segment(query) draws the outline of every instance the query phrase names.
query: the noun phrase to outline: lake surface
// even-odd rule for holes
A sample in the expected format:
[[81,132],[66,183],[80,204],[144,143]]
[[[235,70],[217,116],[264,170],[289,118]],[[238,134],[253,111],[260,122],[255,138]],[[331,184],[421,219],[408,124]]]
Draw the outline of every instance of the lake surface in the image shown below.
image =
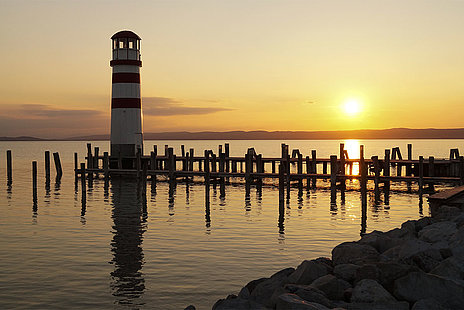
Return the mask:
[[[239,290],[250,280],[266,276],[286,267],[298,265],[302,260],[330,255],[332,248],[339,243],[358,239],[361,229],[361,199],[358,190],[347,191],[343,202],[338,192],[336,203],[331,203],[329,190],[323,189],[307,191],[299,198],[295,187],[285,208],[284,222],[279,222],[278,205],[278,188],[266,184],[261,193],[252,187],[250,200],[246,200],[243,184],[227,186],[225,197],[220,197],[218,189],[211,188],[209,210],[205,202],[205,187],[201,184],[178,183],[173,193],[166,182],[158,182],[154,188],[149,180],[145,191],[136,181],[115,179],[106,184],[102,179],[94,180],[83,202],[80,184],[74,185],[73,153],[78,151],[80,161],[84,161],[86,142],[0,142],[0,308],[114,308],[183,309],[191,303],[199,309],[210,309],[215,301]],[[249,146],[265,156],[280,156],[280,142],[286,143],[308,155],[311,149],[317,149],[319,158],[337,154],[340,142],[344,142],[351,158],[358,157],[359,144],[365,145],[365,156],[379,155],[382,159],[385,148],[399,147],[406,158],[406,143],[413,143],[413,157],[433,155],[437,158],[448,157],[450,148],[463,148],[464,140],[351,140],[343,141],[229,141],[231,155],[243,156]],[[393,191],[376,202],[372,193],[368,194],[367,232],[394,228],[406,220],[428,215],[428,204],[420,200],[417,194]],[[161,151],[167,143],[179,153],[181,144],[195,148],[195,154],[202,154],[204,149],[216,149],[225,141],[145,141],[146,153],[156,144]],[[45,185],[44,168],[44,150],[60,153],[64,172],[60,183],[54,183],[54,170],[50,186]],[[38,203],[33,202],[31,172],[32,160],[38,160]],[[6,149],[13,151],[13,183],[8,187],[6,177]],[[100,147],[100,153],[109,150],[109,141],[96,141],[91,144]],[[348,181],[348,188],[357,188],[357,181]],[[392,187],[404,191],[404,183]],[[327,187],[321,180],[318,186]]]

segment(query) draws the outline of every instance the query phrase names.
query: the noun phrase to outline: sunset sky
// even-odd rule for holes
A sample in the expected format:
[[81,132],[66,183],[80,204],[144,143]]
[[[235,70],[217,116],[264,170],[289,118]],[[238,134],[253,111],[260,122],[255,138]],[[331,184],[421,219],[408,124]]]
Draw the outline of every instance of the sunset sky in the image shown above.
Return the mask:
[[[142,38],[142,62],[141,75],[145,132],[177,131],[278,130],[328,130],[377,129],[397,127],[422,128],[464,128],[464,0],[365,0],[313,1],[253,0],[129,1],[44,1],[0,0],[1,67],[0,84],[0,136],[28,135],[42,137],[63,137],[109,133],[111,85],[111,36],[118,31],[129,28]],[[347,102],[356,103],[358,111],[351,111],[344,106]]]

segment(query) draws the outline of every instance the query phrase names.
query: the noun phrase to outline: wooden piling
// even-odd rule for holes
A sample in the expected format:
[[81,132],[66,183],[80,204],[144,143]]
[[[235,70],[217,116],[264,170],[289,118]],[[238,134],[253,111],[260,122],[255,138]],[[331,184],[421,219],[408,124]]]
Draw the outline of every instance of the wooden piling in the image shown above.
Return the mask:
[[[262,154],[260,154],[256,156],[256,171],[259,173],[264,173],[262,158]],[[256,181],[256,182],[258,189],[261,189],[262,187],[263,181],[262,177],[258,177]]]
[[210,154],[208,150],[205,150],[204,153],[204,163],[205,181],[205,185],[207,189],[208,194],[209,193],[210,179],[210,169],[209,156]]
[[[312,172],[312,166],[311,161],[309,156],[307,156],[305,157],[306,167],[306,172],[307,174],[311,174]],[[306,182],[307,187],[307,191],[309,191],[311,187],[311,177],[308,176]]]
[[337,176],[338,169],[337,164],[337,156],[335,155],[331,155],[330,158],[330,166],[331,170],[330,177],[331,189],[335,189],[336,188]]
[[419,191],[420,195],[422,195],[424,180],[423,182],[424,173],[423,160],[423,156],[419,156]]
[[[78,158],[78,154],[76,151],[74,154],[74,169],[75,177],[76,181],[78,177],[78,171],[79,165]],[[50,176],[50,157],[48,152],[48,179]],[[46,171],[47,169],[47,163],[46,165]],[[47,155],[44,156],[47,158]],[[47,176],[47,171],[46,174]],[[47,159],[46,160],[47,162]]]
[[285,170],[284,172],[285,167],[283,164],[279,164],[278,170],[279,176],[279,205],[282,204],[283,204],[285,195],[284,190],[285,192]]
[[33,161],[32,164],[32,186],[34,191],[37,191],[37,161]]
[[380,166],[378,158],[378,156],[372,156],[371,158],[374,168],[374,189],[376,197],[379,196],[379,189],[380,171]]
[[56,171],[56,178],[59,179],[62,177],[62,168],[59,154],[60,153],[57,152],[53,153],[54,160]]
[[[219,172],[224,173],[225,171],[225,166],[226,154],[223,152],[222,151],[219,155]],[[225,197],[225,179],[222,175],[219,179],[220,185],[220,197]]]
[[85,180],[86,178],[86,170],[85,163],[81,163],[80,165],[81,175],[81,189],[83,193],[83,196],[86,189],[86,184]]
[[7,158],[7,182],[10,183],[12,182],[12,155],[11,150],[7,150],[6,154]]
[[174,181],[176,165],[175,157],[173,148],[169,147],[167,150],[168,159],[167,160],[168,173],[169,179],[170,182]]
[[343,193],[344,189],[345,191],[346,184],[345,179],[344,177],[346,173],[345,166],[345,156],[344,143],[340,143],[340,163],[339,172],[342,177],[340,181],[340,187]]
[[98,170],[99,164],[99,147],[95,147],[94,150],[93,164],[93,168],[97,168]]
[[[317,174],[317,163],[316,150],[311,150],[311,154],[312,166],[311,173],[316,174]],[[317,178],[314,176],[312,179],[312,188],[315,189],[316,187]]]
[[[44,157],[45,165],[45,178],[49,180],[50,178],[51,173],[50,160],[50,153],[49,151],[45,151]],[[75,154],[74,156],[75,164],[74,162],[75,169],[75,173],[77,176],[77,172],[76,165],[77,167],[76,159],[77,153],[73,153]]]
[[230,153],[230,148],[229,143],[225,143],[225,156],[226,158],[225,162],[226,168],[225,166],[225,170],[228,174],[230,171],[230,159],[229,161]]
[[185,157],[186,153],[185,152],[185,146],[183,145],[181,145],[181,156],[184,157]]
[[109,156],[108,152],[104,152],[103,162],[104,178],[107,179],[109,178]]
[[87,167],[88,169],[93,168],[93,161],[92,156],[91,143],[87,143]]
[[[301,175],[302,173],[303,175],[303,158],[301,153],[298,149],[297,159],[298,157],[297,168],[297,173]],[[303,180],[300,176],[298,179],[298,186],[299,196],[303,191]]]
[[194,148],[190,148],[189,152],[190,154],[189,169],[187,170],[191,171],[194,171]]
[[364,145],[360,145],[360,160],[359,164],[360,182],[360,187],[362,192],[365,191],[363,192],[367,191],[367,166],[365,162],[364,153]]

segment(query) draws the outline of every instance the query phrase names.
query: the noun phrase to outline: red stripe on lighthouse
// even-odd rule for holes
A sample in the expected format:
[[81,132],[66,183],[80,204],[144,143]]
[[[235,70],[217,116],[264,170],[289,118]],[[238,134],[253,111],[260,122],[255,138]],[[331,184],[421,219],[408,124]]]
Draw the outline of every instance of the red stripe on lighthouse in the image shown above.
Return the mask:
[[139,98],[112,98],[112,109],[121,108],[141,108],[141,99]]
[[140,84],[140,74],[138,73],[113,73],[112,78],[112,82],[113,84],[118,83],[136,83]]

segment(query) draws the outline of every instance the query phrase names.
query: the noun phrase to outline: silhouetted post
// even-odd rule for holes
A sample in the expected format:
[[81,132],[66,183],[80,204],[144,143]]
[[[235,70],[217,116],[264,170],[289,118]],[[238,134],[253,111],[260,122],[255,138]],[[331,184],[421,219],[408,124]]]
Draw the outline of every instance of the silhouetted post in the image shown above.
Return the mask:
[[302,177],[303,171],[303,161],[302,154],[298,151],[297,173],[299,174],[298,181],[298,186],[299,194],[301,197],[303,190],[303,181]]
[[290,199],[291,185],[291,161],[290,156],[288,152],[288,144],[286,147],[286,170],[285,168],[286,174],[286,179],[287,195],[287,199]]
[[152,151],[150,153],[150,170],[155,171],[153,170],[157,170],[156,165],[155,153],[156,152]]
[[461,185],[464,184],[464,158],[463,156],[459,156],[459,172],[461,183],[460,181]]
[[[75,152],[74,155],[74,164],[75,182],[76,180],[77,182],[79,165],[78,160],[78,153]],[[48,157],[48,179],[50,176],[50,159],[49,152],[47,157],[47,154],[45,156],[45,162],[47,162],[47,158]],[[45,165],[47,171],[47,163]]]
[[328,164],[325,160],[323,163],[323,174],[327,174],[327,168]]
[[184,157],[185,157],[186,153],[185,152],[185,146],[183,145],[181,145],[181,156]]
[[81,172],[81,186],[83,191],[85,190],[86,186],[85,180],[86,178],[86,172],[85,163],[81,163],[80,165],[81,169],[80,168]]
[[230,159],[229,161],[230,153],[230,148],[229,143],[225,143],[225,155],[226,159],[225,164],[226,165],[225,170],[227,173],[230,172]]
[[423,165],[423,156],[419,156],[419,191],[420,195],[422,195],[423,187],[424,168]]
[[93,157],[94,161],[93,168],[94,168],[98,169],[99,167],[99,147],[95,147],[94,150],[94,159]]
[[282,206],[284,201],[285,182],[285,167],[283,164],[279,164],[278,172],[279,174],[279,207],[282,203]]
[[[264,172],[263,169],[262,154],[260,154],[256,156],[256,169],[258,173],[262,173]],[[261,176],[258,176],[256,182],[259,191],[260,189],[261,191],[262,187],[263,181]]]
[[189,169],[187,170],[191,171],[194,171],[194,148],[190,148],[190,154]]
[[252,155],[249,149],[245,156],[245,180],[246,192],[248,193],[250,190],[251,181],[252,165]]
[[373,156],[371,157],[374,167],[374,185],[375,185],[374,189],[376,200],[377,201],[380,196],[379,187],[380,169],[379,161],[378,160],[378,156]]
[[365,162],[364,153],[364,145],[360,145],[360,158],[359,167],[360,179],[360,183],[361,191],[367,191],[367,166]]
[[91,147],[91,143],[87,143],[87,168],[89,169],[93,167],[93,163]]
[[109,177],[109,156],[108,152],[104,152],[103,164],[104,176],[104,177],[106,181]]
[[[226,154],[223,152],[222,151],[219,155],[219,172],[223,174],[225,169],[225,162]],[[220,180],[219,178],[220,186],[220,195],[221,197],[225,197],[225,180],[224,176],[221,175]]]
[[62,168],[59,154],[60,153],[57,152],[53,153],[54,160],[56,171],[56,178],[59,179],[62,177]]
[[32,164],[32,183],[33,189],[35,192],[35,196],[37,193],[37,161],[33,161]]
[[209,152],[210,151],[206,150],[204,152],[204,166],[205,184],[205,190],[207,194],[207,197],[209,197],[210,179],[210,171],[209,156]]
[[390,186],[390,182],[388,177],[390,177],[390,149],[385,149],[384,162],[384,169],[383,174],[386,178],[387,177],[384,182],[385,190],[386,191],[388,191]]
[[11,150],[7,150],[6,154],[7,156],[7,182],[11,184],[12,182],[12,155]]
[[169,181],[174,181],[174,176],[176,167],[176,163],[175,161],[173,148],[168,148],[168,157],[167,161],[168,169]]
[[49,151],[45,151],[44,157],[45,163],[45,177],[46,179],[50,179],[50,153]]
[[340,186],[342,192],[344,192],[346,185],[345,179],[344,177],[346,173],[345,168],[345,156],[344,143],[340,143],[340,165],[339,169],[338,169],[341,175]]
[[307,191],[309,191],[311,187],[311,177],[308,175],[312,173],[312,166],[311,161],[309,156],[306,156],[305,160],[306,164],[306,173],[308,174],[307,179]]
[[[311,150],[312,167],[311,172],[312,173],[316,175],[317,175],[317,163],[316,150]],[[317,177],[315,175],[312,179],[312,188],[316,188]]]
[[336,184],[337,168],[337,156],[335,155],[331,155],[330,158],[330,163],[331,173],[330,175],[331,189],[335,189],[336,188]]
[[211,150],[211,172],[217,172],[217,168],[216,161],[217,163],[216,156]]

